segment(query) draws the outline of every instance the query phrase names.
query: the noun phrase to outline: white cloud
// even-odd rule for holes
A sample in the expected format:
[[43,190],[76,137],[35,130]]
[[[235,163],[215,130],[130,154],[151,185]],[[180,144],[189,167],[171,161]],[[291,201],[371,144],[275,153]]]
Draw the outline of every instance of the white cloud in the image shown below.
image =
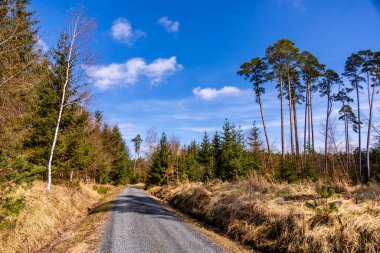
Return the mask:
[[172,33],[173,32],[178,32],[179,30],[180,23],[177,21],[173,21],[168,19],[168,17],[162,17],[158,20],[158,24],[159,24],[164,27],[164,29],[168,32]]
[[148,79],[152,85],[157,85],[167,76],[183,69],[182,65],[177,63],[176,57],[175,56],[168,58],[159,58],[148,64],[143,58],[134,58],[130,59],[124,63],[114,63],[107,65],[94,66],[92,65],[83,67],[91,83],[93,83],[97,88],[104,89],[117,85],[132,85],[137,83],[140,77],[144,77]]
[[47,45],[43,39],[39,37],[37,40],[35,45],[34,46],[35,50],[43,52],[43,53],[48,51],[49,49],[48,45]]
[[224,87],[218,90],[219,89],[211,88],[203,88],[203,89],[199,87],[193,89],[193,94],[198,97],[204,100],[212,100],[219,97],[224,96],[235,96],[240,94],[241,92],[242,91],[238,88],[233,86],[224,86]]
[[112,37],[116,40],[120,41],[128,45],[132,45],[135,41],[138,38],[146,35],[146,33],[140,30],[133,30],[132,25],[130,21],[124,18],[119,18],[113,22],[111,29]]

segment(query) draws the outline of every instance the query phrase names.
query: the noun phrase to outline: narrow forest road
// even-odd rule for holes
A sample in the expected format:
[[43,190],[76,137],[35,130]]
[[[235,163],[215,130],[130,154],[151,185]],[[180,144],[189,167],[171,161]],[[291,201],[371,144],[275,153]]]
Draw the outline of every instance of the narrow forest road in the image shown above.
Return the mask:
[[109,224],[101,246],[100,252],[125,253],[130,252],[132,253],[149,252],[153,253],[158,252],[172,253],[170,252],[192,252],[197,253],[226,252],[209,239],[192,228],[180,219],[174,214],[167,211],[157,202],[145,194],[139,189],[135,187],[127,187],[119,196],[115,201],[112,212],[112,217]]

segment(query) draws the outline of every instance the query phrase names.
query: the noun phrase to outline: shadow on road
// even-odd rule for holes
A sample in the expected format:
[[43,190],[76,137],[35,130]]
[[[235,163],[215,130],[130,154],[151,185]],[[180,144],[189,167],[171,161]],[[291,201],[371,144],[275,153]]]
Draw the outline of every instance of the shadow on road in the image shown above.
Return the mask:
[[142,193],[139,189],[139,187],[130,187],[131,188],[127,193],[123,193],[116,199],[112,201],[106,202],[93,208],[88,210],[89,215],[102,212],[126,213],[134,213],[153,216],[156,218],[175,220],[177,221],[180,219],[173,214],[165,210],[158,202]]

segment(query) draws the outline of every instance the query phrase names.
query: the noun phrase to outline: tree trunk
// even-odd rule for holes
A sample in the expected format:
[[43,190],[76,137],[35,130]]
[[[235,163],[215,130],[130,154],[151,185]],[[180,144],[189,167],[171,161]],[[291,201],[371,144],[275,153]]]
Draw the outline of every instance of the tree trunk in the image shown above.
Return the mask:
[[48,165],[48,176],[47,191],[48,193],[51,189],[51,168],[54,152],[59,131],[62,114],[65,103],[66,95],[66,90],[69,83],[70,71],[71,67],[72,55],[73,51],[74,43],[76,37],[76,33],[77,23],[75,23],[74,28],[71,39],[69,48],[69,52],[67,62],[65,77],[62,94],[59,112],[56,127],[53,141],[50,154]]
[[324,146],[325,150],[324,154],[325,156],[325,171],[327,175],[328,169],[328,163],[327,152],[327,148],[328,132],[328,125],[329,121],[328,116],[328,111],[327,113],[326,120],[325,135],[325,148]]
[[267,147],[268,153],[272,152],[270,150],[270,145],[268,136],[265,122],[263,109],[262,107],[261,96],[258,96],[258,100],[260,108],[261,115],[263,127],[266,140]]
[[376,83],[374,83],[373,86],[370,102],[369,113],[368,133],[367,136],[367,144],[366,149],[367,155],[366,153],[367,159],[367,178],[369,181],[371,172],[370,161],[370,151],[369,149],[371,137],[372,119],[373,104],[374,100],[374,95],[376,91]]
[[299,143],[298,128],[298,123],[297,112],[296,105],[297,107],[297,102],[294,98],[293,101],[293,108],[294,114],[293,112],[294,120],[295,137],[296,154],[298,157],[300,153],[299,147]]
[[282,79],[280,76],[280,89],[281,111],[281,134],[282,152],[282,160],[285,160],[285,151],[284,134],[284,126],[283,109],[283,88]]
[[306,93],[305,109],[304,126],[304,140],[303,144],[304,148],[304,158],[306,164],[306,151],[307,135],[307,126],[308,110],[308,104],[309,88],[309,84],[307,84]]
[[366,175],[367,174],[362,171],[361,153],[361,123],[360,108],[360,104],[359,89],[357,84],[356,87],[357,102],[358,116],[358,132],[359,144],[358,142],[359,150],[359,173],[364,176],[366,183],[368,179],[367,179]]
[[289,99],[288,97],[289,115],[290,129],[291,147],[291,154],[294,154],[294,144],[293,127],[293,117],[292,112],[293,114],[292,101],[292,92],[290,80],[289,71],[288,69],[288,75],[287,73],[288,81],[288,93]]
[[[346,167],[348,170],[349,166],[349,150],[348,133],[348,127],[347,114],[348,113],[344,112],[344,117],[345,133],[345,143],[346,159]],[[343,105],[344,107],[344,104]]]
[[136,166],[137,158],[137,154],[135,154],[134,165],[134,171],[133,169],[134,173],[136,173]]
[[312,94],[310,89],[310,97],[309,95],[310,103],[309,105],[310,109],[310,122],[311,126],[312,138],[312,150],[314,151],[315,149],[314,134],[313,116],[312,101]]
[[328,134],[329,118],[331,111],[330,98],[330,94],[328,94],[327,99],[327,106],[326,119],[325,136],[325,168],[326,176],[328,173],[328,158],[327,154],[328,138]]
[[311,115],[310,108],[311,110],[310,105],[310,91],[309,93],[308,100],[309,98],[308,105],[308,135],[307,139],[309,140],[307,140],[308,146],[308,152],[310,155],[311,145]]

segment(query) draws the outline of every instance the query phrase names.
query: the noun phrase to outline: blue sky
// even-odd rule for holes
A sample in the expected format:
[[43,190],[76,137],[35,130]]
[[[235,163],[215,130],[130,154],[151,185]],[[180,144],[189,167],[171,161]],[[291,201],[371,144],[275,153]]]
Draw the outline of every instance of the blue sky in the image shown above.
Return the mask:
[[[165,131],[168,135],[175,134],[185,145],[192,139],[200,139],[203,131],[213,132],[220,129],[226,117],[244,129],[249,128],[254,120],[261,126],[260,114],[249,84],[236,74],[241,63],[257,56],[263,56],[266,47],[285,37],[295,42],[301,50],[308,50],[318,57],[321,62],[341,74],[346,59],[350,54],[362,49],[380,50],[380,2],[373,0],[326,0],[210,1],[201,0],[183,1],[130,0],[124,1],[67,0],[63,1],[34,0],[32,4],[41,27],[41,38],[49,48],[54,45],[65,24],[68,10],[72,7],[84,6],[87,16],[96,19],[97,27],[89,43],[96,61],[86,68],[89,87],[93,94],[89,107],[103,111],[106,120],[112,123],[118,123],[127,142],[137,134],[141,134],[144,138],[148,129],[154,126],[158,133]],[[279,105],[274,84],[268,84],[264,100],[264,107],[270,140],[275,146],[280,142]],[[325,101],[315,94],[315,124],[317,128],[317,143],[322,143],[322,137],[319,132],[324,119]],[[363,107],[368,104],[363,93]],[[299,115],[303,114],[302,105],[298,110]]]

